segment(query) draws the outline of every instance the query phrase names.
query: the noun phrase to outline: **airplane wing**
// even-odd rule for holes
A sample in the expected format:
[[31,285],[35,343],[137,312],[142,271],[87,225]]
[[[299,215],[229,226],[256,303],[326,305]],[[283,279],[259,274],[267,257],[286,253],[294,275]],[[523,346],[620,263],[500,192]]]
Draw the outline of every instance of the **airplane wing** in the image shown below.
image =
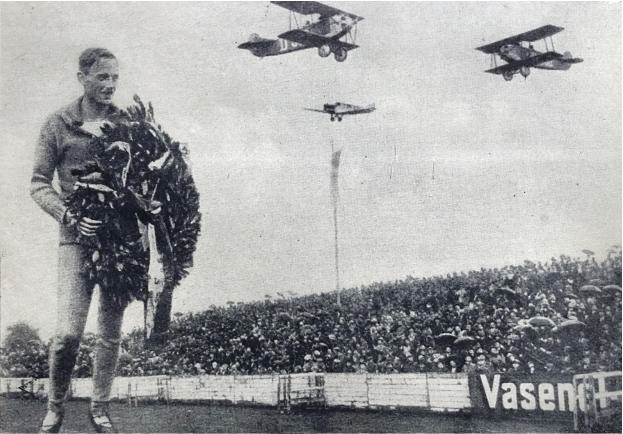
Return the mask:
[[357,108],[342,112],[338,113],[341,115],[349,115],[362,114],[374,112],[375,108],[369,107],[365,108],[361,107],[357,107]]
[[363,18],[351,13],[345,12],[339,9],[314,1],[272,1],[271,3],[277,4],[277,5],[294,12],[306,15],[315,14],[319,14],[323,17],[329,17],[337,15],[345,15],[356,21],[364,20]]
[[348,51],[359,47],[357,45],[348,43],[335,38],[329,38],[299,29],[295,29],[281,34],[278,37],[305,45],[318,47],[324,45],[329,45],[342,47]]
[[304,108],[304,110],[317,112],[322,113],[331,113],[323,110],[308,108]]
[[517,44],[522,41],[529,41],[529,42],[545,38],[546,37],[551,36],[565,29],[564,28],[551,25],[546,25],[539,28],[507,38],[476,48],[476,49],[488,54],[497,53],[501,46],[509,44]]
[[375,109],[374,107],[366,107],[364,108],[360,108],[350,113],[355,114],[357,114],[370,113],[376,110]]
[[485,71],[490,73],[497,74],[502,74],[509,71],[515,71],[524,66],[529,66],[533,67],[545,62],[561,58],[562,56],[561,54],[556,52],[551,51],[549,52],[543,53],[536,56],[530,57],[520,61],[513,62]]

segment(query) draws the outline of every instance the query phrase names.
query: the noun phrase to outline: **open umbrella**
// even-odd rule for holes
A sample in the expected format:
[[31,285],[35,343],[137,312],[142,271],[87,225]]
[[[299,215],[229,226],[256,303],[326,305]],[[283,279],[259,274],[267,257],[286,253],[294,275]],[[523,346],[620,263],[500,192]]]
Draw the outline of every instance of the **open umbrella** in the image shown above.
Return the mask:
[[596,286],[592,285],[585,285],[580,288],[580,291],[583,295],[588,296],[595,296],[601,294],[601,290]]
[[507,286],[500,287],[498,291],[505,295],[513,297],[516,296],[516,292],[514,290]]
[[537,331],[535,328],[528,324],[519,324],[512,329],[515,331],[520,332],[530,337],[536,337],[537,335]]
[[528,322],[531,326],[537,327],[541,326],[542,327],[549,327],[551,328],[555,326],[555,323],[549,318],[542,316],[536,316],[529,319]]
[[473,345],[476,341],[473,337],[467,336],[459,336],[453,343],[455,347],[459,348],[463,348],[468,347]]
[[453,343],[454,343],[457,338],[456,336],[450,333],[442,333],[434,337],[435,343],[439,345],[449,345]]
[[292,319],[292,318],[288,313],[284,312],[280,312],[278,315],[278,318],[285,321],[291,321]]
[[586,249],[583,249],[582,252],[589,256],[594,255],[594,252],[590,250]]
[[557,331],[564,332],[574,332],[582,330],[586,328],[586,324],[578,320],[571,319],[563,322],[556,327]]
[[616,292],[621,293],[622,291],[621,287],[617,285],[607,285],[602,289],[605,291],[611,294],[615,294]]

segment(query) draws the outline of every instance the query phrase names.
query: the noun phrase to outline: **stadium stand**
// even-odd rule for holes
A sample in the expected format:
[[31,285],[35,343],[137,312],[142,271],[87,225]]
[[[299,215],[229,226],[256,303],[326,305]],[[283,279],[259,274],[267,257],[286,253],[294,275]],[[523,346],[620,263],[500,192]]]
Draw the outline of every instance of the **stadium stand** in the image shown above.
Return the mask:
[[[409,277],[394,282],[378,283],[341,291],[341,307],[337,306],[335,293],[233,304],[228,307],[212,307],[203,312],[177,315],[161,347],[147,349],[143,344],[141,330],[124,337],[118,370],[121,376],[168,375],[239,375],[292,374],[306,372],[349,373],[470,373],[475,372],[568,373],[621,370],[621,249],[616,249],[599,263],[591,254],[584,259],[561,256],[546,263],[525,262],[521,265],[457,273],[428,278]],[[0,366],[4,377],[47,377],[47,343],[23,348],[1,349]],[[75,373],[75,377],[88,377],[91,373],[90,349],[94,338],[89,335],[83,341]]]

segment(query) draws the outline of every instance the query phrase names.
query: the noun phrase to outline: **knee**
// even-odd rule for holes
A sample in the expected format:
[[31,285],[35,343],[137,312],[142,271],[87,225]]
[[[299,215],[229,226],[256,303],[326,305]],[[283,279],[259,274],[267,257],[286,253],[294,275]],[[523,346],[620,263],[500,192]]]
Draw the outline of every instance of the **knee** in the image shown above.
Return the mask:
[[59,336],[57,335],[53,340],[51,351],[51,353],[59,357],[69,357],[73,356],[78,353],[80,342],[80,337],[75,335],[67,335]]
[[113,350],[117,348],[120,344],[120,337],[112,337],[100,335],[99,334],[96,341],[96,345],[100,348],[104,348]]

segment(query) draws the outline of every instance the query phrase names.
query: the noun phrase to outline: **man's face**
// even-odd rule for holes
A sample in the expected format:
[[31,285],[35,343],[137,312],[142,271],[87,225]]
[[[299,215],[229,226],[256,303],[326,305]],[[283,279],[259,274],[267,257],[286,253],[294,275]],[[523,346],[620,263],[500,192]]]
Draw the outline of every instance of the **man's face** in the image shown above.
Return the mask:
[[116,89],[116,86],[119,75],[119,69],[117,60],[113,58],[99,58],[90,68],[87,74],[78,71],[78,77],[80,82],[84,87],[84,94],[87,99],[96,103],[108,105],[112,103],[112,98]]

